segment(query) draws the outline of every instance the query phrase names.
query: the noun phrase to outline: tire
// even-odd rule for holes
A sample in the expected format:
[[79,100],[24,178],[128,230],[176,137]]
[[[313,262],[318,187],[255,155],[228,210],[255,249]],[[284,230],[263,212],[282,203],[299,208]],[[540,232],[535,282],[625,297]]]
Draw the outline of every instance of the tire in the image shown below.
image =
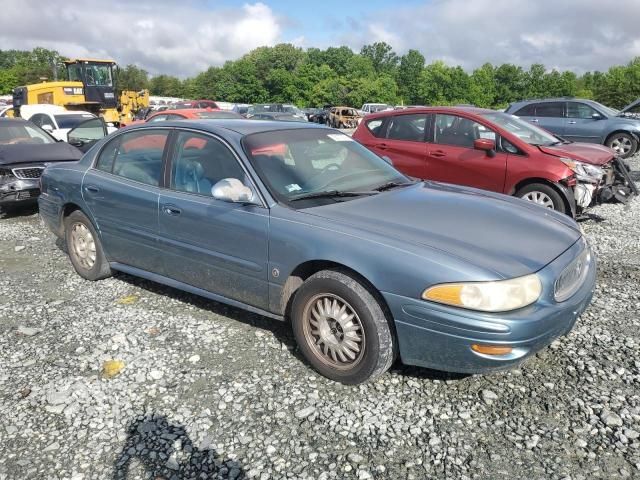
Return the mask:
[[608,137],[605,144],[616,151],[621,158],[627,158],[633,155],[636,151],[638,147],[638,142],[633,135],[623,132],[617,132]]
[[65,229],[65,239],[70,260],[77,273],[82,277],[88,280],[94,281],[109,277],[113,274],[106,259],[99,237],[92,224],[85,214],[77,209],[64,219]]
[[560,213],[566,213],[566,205],[563,198],[559,192],[549,185],[541,183],[532,183],[522,188],[515,193],[516,197],[532,202],[544,207],[558,211]]
[[[368,288],[347,273],[331,270],[324,270],[309,277],[297,291],[293,300],[291,311],[292,326],[295,338],[304,357],[319,373],[332,380],[346,384],[358,384],[378,377],[389,369],[395,357],[395,341],[389,322],[380,304]],[[354,315],[350,320],[347,315]],[[336,317],[343,322],[338,322]]]

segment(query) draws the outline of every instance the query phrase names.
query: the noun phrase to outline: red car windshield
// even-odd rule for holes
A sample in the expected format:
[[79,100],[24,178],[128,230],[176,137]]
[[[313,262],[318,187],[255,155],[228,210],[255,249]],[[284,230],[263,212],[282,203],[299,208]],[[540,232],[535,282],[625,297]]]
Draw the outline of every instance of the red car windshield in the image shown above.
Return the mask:
[[547,146],[559,143],[559,139],[550,133],[523,120],[513,115],[500,112],[489,112],[481,114],[483,117],[518,137],[525,142],[532,145],[545,145]]

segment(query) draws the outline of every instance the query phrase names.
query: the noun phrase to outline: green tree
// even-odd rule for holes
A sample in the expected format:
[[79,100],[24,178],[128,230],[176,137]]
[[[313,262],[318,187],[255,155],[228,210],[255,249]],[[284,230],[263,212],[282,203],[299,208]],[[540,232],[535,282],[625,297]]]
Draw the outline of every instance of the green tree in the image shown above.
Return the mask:
[[370,59],[374,68],[377,73],[387,73],[392,74],[394,73],[398,63],[398,57],[391,46],[385,42],[375,42],[375,43],[363,46],[359,55]]
[[138,67],[135,65],[130,64],[123,68],[118,68],[117,75],[116,85],[119,92],[126,90],[140,91],[149,87],[149,80],[147,71]]
[[401,98],[407,104],[418,104],[419,98],[420,80],[422,71],[425,65],[425,59],[423,55],[416,50],[409,50],[406,54],[401,57],[397,75],[398,90]]

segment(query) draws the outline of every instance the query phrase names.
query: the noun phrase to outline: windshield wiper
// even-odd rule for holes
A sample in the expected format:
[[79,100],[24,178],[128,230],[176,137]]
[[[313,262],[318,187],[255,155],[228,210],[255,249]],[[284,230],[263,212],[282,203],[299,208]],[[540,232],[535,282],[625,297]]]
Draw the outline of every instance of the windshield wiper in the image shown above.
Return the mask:
[[401,182],[391,181],[374,188],[373,189],[374,191],[379,192],[389,190],[396,187],[412,185],[416,183],[414,182]]
[[320,198],[347,197],[353,197],[365,195],[373,195],[379,192],[375,191],[346,191],[331,190],[327,191],[323,191],[311,192],[298,195],[293,197],[289,199],[290,202],[309,199]]

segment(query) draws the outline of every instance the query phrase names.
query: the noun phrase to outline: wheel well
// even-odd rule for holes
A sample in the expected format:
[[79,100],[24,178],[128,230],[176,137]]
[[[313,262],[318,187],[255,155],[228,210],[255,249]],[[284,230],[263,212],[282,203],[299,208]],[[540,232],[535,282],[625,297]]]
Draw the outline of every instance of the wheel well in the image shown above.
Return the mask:
[[63,219],[67,217],[72,213],[77,210],[81,210],[79,206],[75,204],[71,203],[64,205],[62,212],[62,217]]
[[[303,263],[297,266],[291,273],[284,285],[281,296],[281,309],[286,320],[290,318],[290,310],[295,293],[307,278],[320,271],[325,270],[335,270],[340,271],[349,275],[361,282],[378,301],[389,320],[393,319],[392,318],[389,307],[383,297],[371,282],[358,272],[347,266],[336,262],[321,260],[311,260]],[[391,326],[395,334],[394,323],[390,321]]]
[[604,142],[605,144],[606,145],[611,137],[616,134],[623,133],[629,135],[637,141],[638,139],[637,135],[636,135],[631,132],[627,130],[624,130],[620,129],[610,133],[606,138]]
[[565,205],[565,211],[570,212],[572,211],[570,203],[564,192],[558,187],[555,183],[543,178],[528,178],[523,180],[515,186],[511,194],[514,195],[521,189],[529,185],[538,183],[546,185],[554,189],[561,197]]

